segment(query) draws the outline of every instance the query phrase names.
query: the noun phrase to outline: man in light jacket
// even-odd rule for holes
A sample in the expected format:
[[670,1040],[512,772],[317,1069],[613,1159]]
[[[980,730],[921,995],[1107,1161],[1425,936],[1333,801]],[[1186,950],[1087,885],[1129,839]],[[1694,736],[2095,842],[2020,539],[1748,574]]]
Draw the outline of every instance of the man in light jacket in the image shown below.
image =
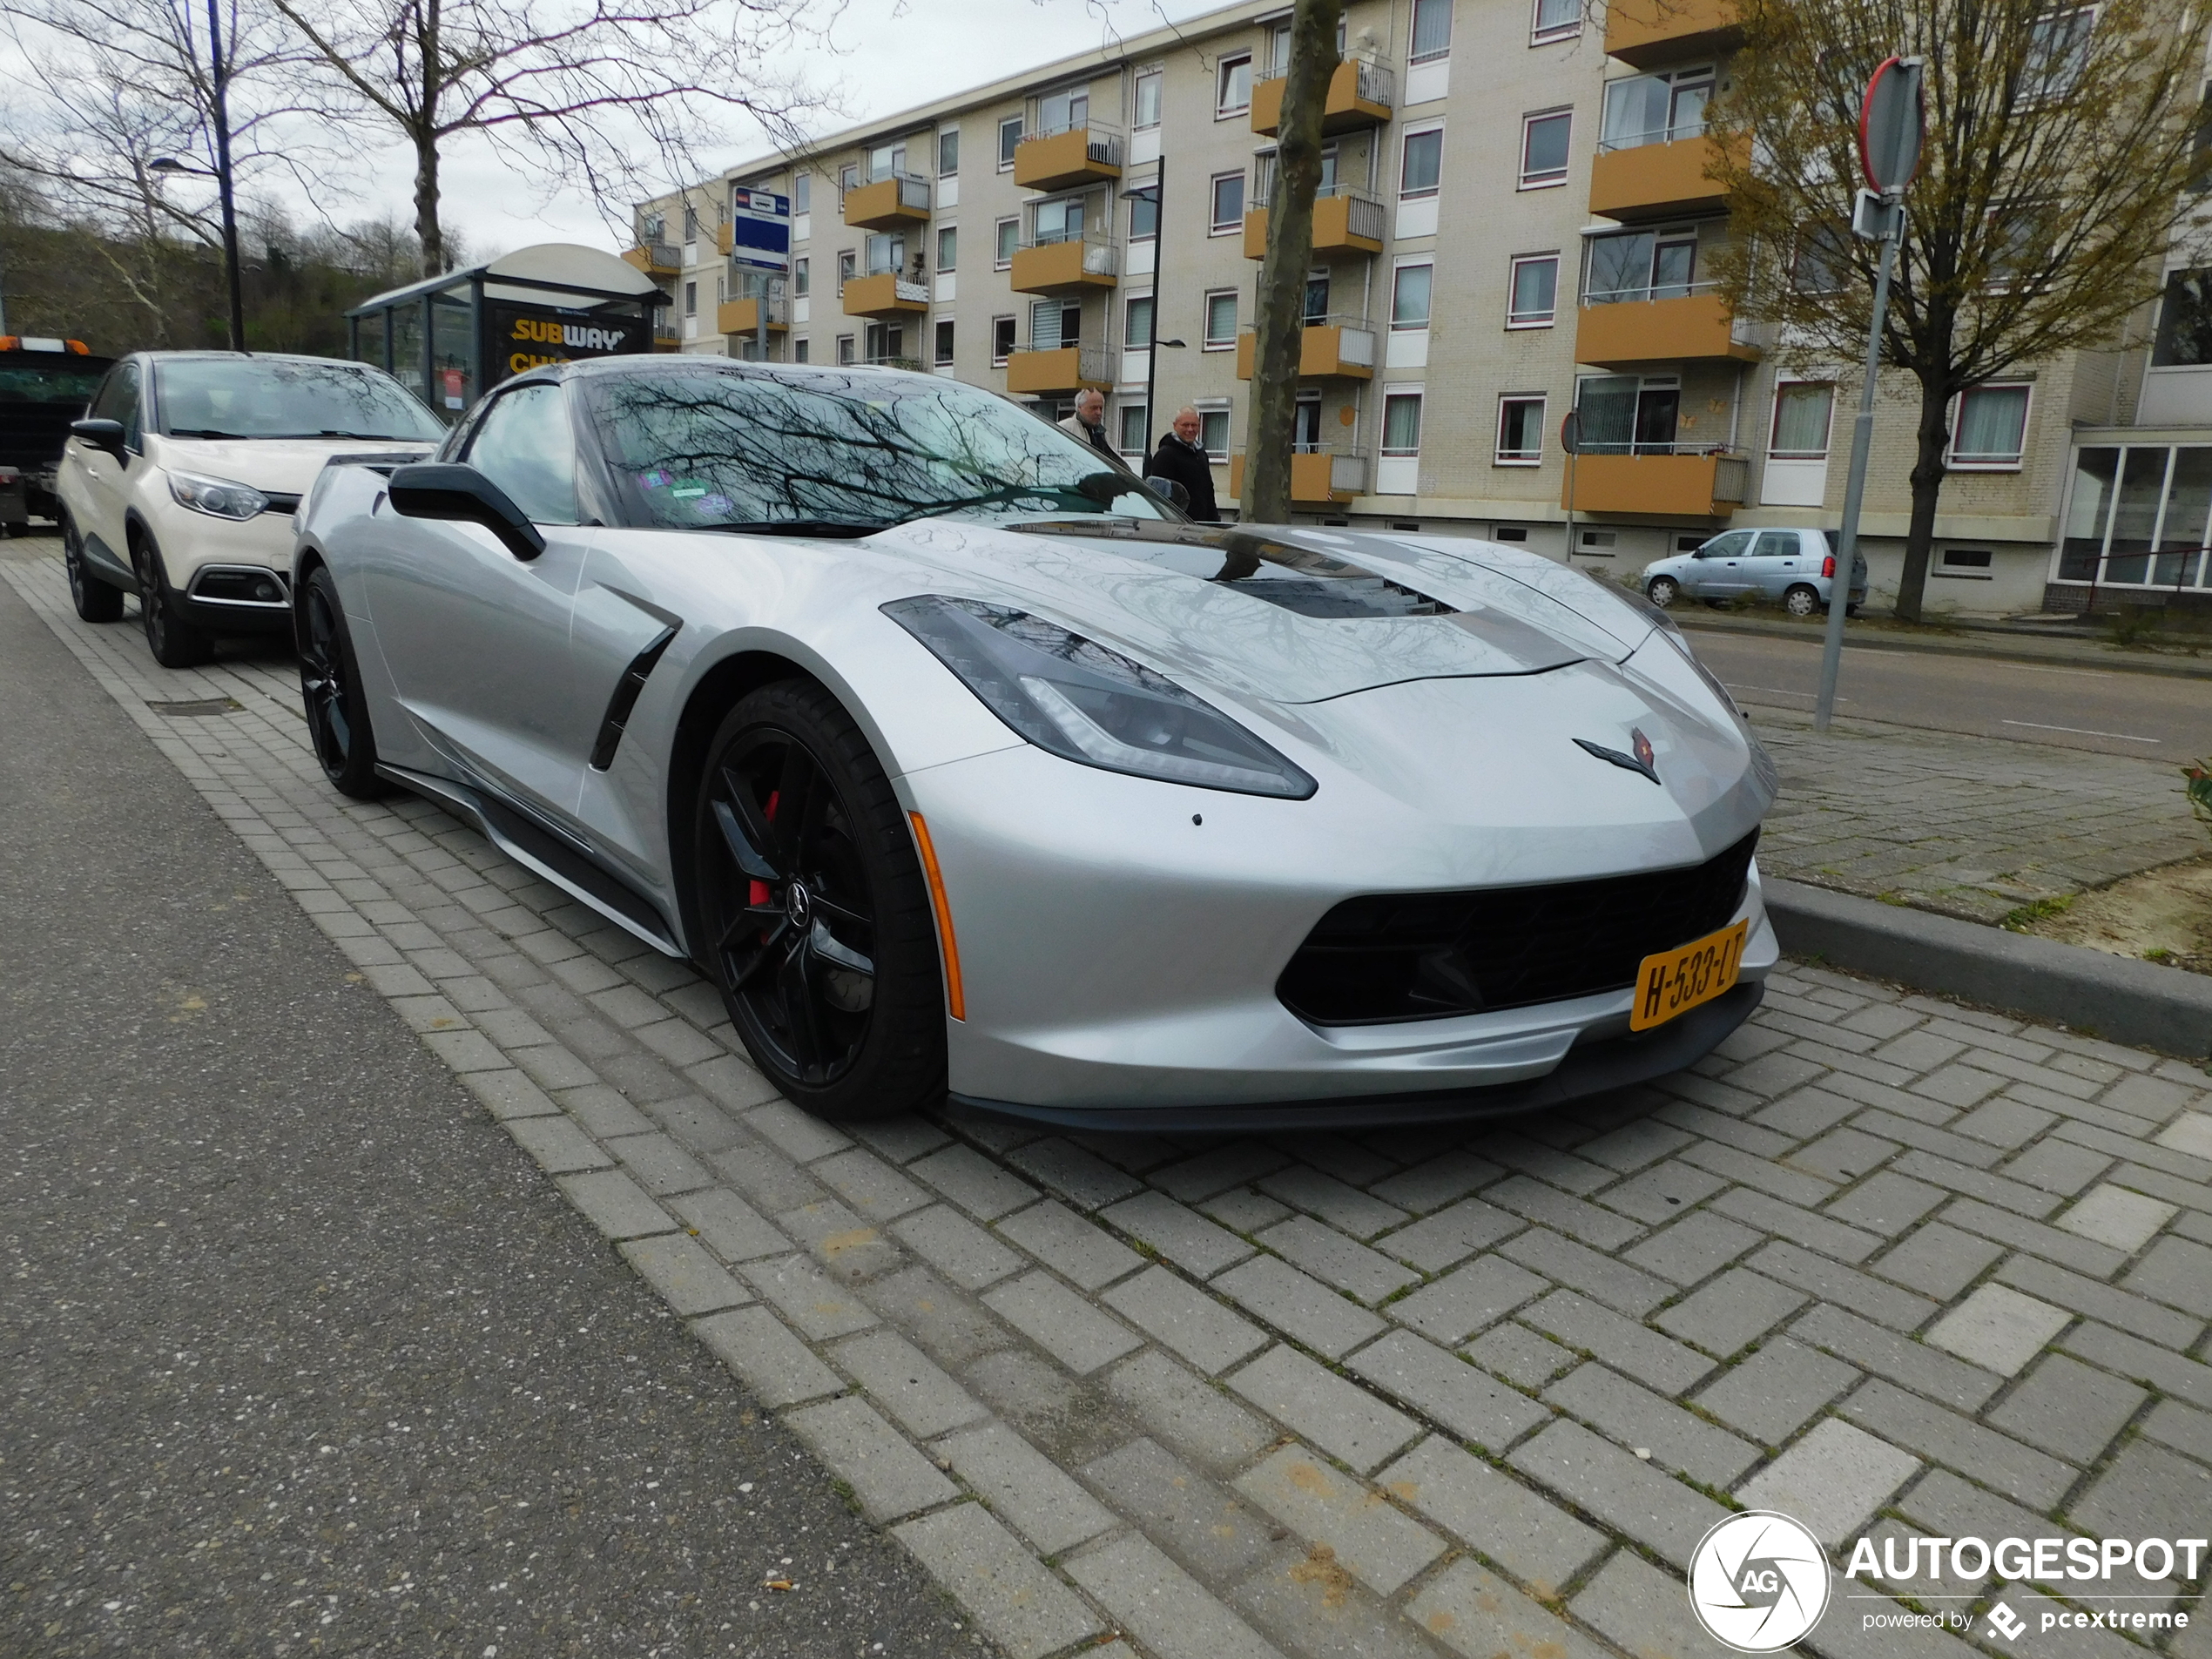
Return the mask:
[[1103,423],[1105,402],[1103,394],[1095,388],[1086,388],[1078,393],[1075,403],[1075,414],[1057,422],[1059,429],[1094,448],[1110,461],[1121,465],[1121,457],[1109,441]]

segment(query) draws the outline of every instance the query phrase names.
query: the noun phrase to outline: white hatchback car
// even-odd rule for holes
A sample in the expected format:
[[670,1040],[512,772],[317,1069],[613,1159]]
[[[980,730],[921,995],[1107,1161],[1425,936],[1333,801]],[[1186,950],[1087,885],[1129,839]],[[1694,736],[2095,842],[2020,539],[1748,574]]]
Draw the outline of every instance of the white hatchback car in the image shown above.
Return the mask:
[[125,592],[138,594],[149,647],[162,665],[181,669],[208,660],[216,636],[290,631],[291,516],[327,459],[341,454],[419,459],[445,436],[439,419],[389,374],[367,365],[320,358],[220,352],[137,353],[115,362],[94,395],[86,418],[75,421],[57,475],[64,556],[77,614],[91,623],[118,620]]

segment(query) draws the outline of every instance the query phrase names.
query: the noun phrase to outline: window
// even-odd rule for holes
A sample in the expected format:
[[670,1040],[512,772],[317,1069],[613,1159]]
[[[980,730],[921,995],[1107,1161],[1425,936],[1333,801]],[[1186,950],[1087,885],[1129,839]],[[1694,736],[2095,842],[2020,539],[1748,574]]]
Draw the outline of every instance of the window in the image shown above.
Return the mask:
[[794,298],[804,298],[810,294],[810,260],[804,256],[792,260],[792,290]]
[[1989,385],[1968,388],[1958,398],[1948,466],[1961,469],[2013,469],[2020,466],[2031,388],[2024,384]]
[[2208,88],[2202,102],[2193,132],[2191,167],[2184,187],[2194,194],[2203,194],[2212,190],[2212,88]]
[[1834,393],[1832,383],[1785,381],[1777,385],[1773,423],[1769,448],[1770,460],[1824,460],[1828,453]]
[[1224,350],[1233,348],[1236,343],[1239,295],[1234,289],[1207,293],[1204,305],[1204,348],[1209,350]]
[[1393,331],[1426,330],[1430,323],[1433,266],[1425,263],[1399,266],[1393,280],[1391,327]]
[[998,220],[995,228],[995,260],[996,268],[1004,269],[1010,267],[1019,240],[1019,219],[1008,218]]
[[496,399],[469,442],[467,462],[500,486],[531,521],[541,523],[576,524],[578,521],[575,481],[575,444],[563,390],[557,385],[538,384],[520,388]]
[[1083,197],[1072,197],[1037,203],[1033,211],[1033,241],[1039,246],[1082,239],[1085,229],[1085,204]]
[[1133,128],[1138,130],[1157,127],[1160,125],[1162,88],[1163,77],[1162,71],[1155,70],[1137,75],[1134,84]]
[[1400,199],[1431,198],[1439,193],[1443,136],[1442,128],[1431,128],[1406,134],[1403,145],[1399,192]]
[[1217,72],[1217,119],[1249,111],[1251,98],[1251,60],[1249,52],[1219,59]]
[[1154,298],[1146,296],[1129,299],[1125,303],[1124,346],[1133,350],[1149,349],[1152,344],[1154,308]]
[[1420,393],[1401,393],[1387,395],[1385,400],[1381,455],[1387,456],[1405,457],[1417,455],[1420,448],[1422,397]]
[[1946,549],[1944,553],[1941,563],[1945,567],[1975,570],[1988,570],[1993,564],[1993,556],[1990,550]]
[[1845,289],[1851,267],[1851,233],[1841,224],[1825,223],[1808,226],[1800,235],[1792,260],[1791,281],[1794,291],[1805,293],[1833,293]]
[[2049,203],[2021,201],[1991,210],[1987,217],[1987,286],[2002,290],[2023,277],[2035,278],[2048,260],[2060,233],[2049,212]]
[[698,314],[698,284],[694,280],[684,284],[684,315],[687,318],[696,317]]
[[2087,62],[2096,10],[2092,7],[2055,10],[2044,14],[2033,23],[2019,86],[2019,102],[2034,102],[2060,98],[2074,89]]
[[683,216],[684,239],[687,243],[697,239],[698,230],[698,216],[695,207],[686,205]]
[[1038,101],[1039,125],[1037,130],[1040,134],[1050,134],[1088,126],[1088,86],[1061,90],[1043,96]]
[[845,196],[860,185],[860,171],[857,164],[847,164],[840,168],[839,181],[840,208]]
[[903,233],[880,233],[870,234],[865,240],[866,272],[870,275],[903,275],[906,268],[906,244]]
[[1014,164],[1015,151],[1023,135],[1023,117],[1017,115],[1001,119],[999,125],[999,151],[998,171],[1010,171]]
[[950,367],[954,362],[955,323],[952,319],[941,319],[934,324],[934,363],[941,367]]
[[1241,230],[1243,221],[1245,175],[1240,172],[1215,175],[1211,183],[1211,234],[1224,234]]
[[2154,368],[2212,365],[2212,269],[2173,271],[2167,279],[2152,359]]
[[1515,257],[1510,264],[1508,328],[1528,328],[1551,326],[1555,320],[1559,256],[1555,253]]
[[1119,409],[1117,448],[1125,455],[1143,455],[1149,452],[1149,410],[1143,404],[1124,405]]
[[1200,446],[1212,461],[1219,462],[1227,459],[1230,437],[1230,409],[1224,406],[1198,408],[1201,423]]
[[847,282],[857,275],[857,253],[853,250],[843,250],[837,254],[837,266],[838,272],[837,292],[841,296]]
[[807,214],[811,210],[811,174],[802,172],[794,176],[792,185],[792,207],[794,215]]
[[938,231],[936,252],[936,269],[940,273],[954,272],[957,263],[957,226],[943,226]]
[[717,275],[716,283],[718,305],[726,301],[729,297],[727,291],[727,277],[724,275]]
[[1533,466],[1541,464],[1547,400],[1541,395],[1501,397],[1501,401],[1494,464],[1501,466]]
[[1303,320],[1308,327],[1323,323],[1328,316],[1331,291],[1331,277],[1326,268],[1309,272],[1305,298]]
[[1015,348],[1016,335],[1016,319],[1012,316],[1000,316],[993,319],[992,327],[993,350],[992,356],[994,366],[1002,366]]
[[808,363],[811,360],[810,346],[811,342],[808,339],[801,338],[794,342],[794,361],[800,364]]
[[645,217],[642,222],[639,239],[642,243],[664,240],[666,219],[664,215],[653,214]]
[[1416,64],[1447,57],[1451,47],[1453,0],[1414,0],[1411,50],[1408,62]]
[[1699,137],[1705,130],[1705,109],[1712,95],[1714,78],[1710,66],[1616,79],[1605,85],[1600,149],[1612,151]]
[[1572,117],[1570,112],[1560,111],[1524,117],[1519,187],[1523,190],[1562,185],[1567,179]]
[[1157,239],[1159,219],[1158,196],[1156,191],[1132,196],[1129,199],[1129,239],[1135,241]]
[[867,177],[870,182],[894,177],[906,171],[906,152],[904,141],[873,146],[869,152]]
[[1534,0],[1534,14],[1532,21],[1532,44],[1542,44],[1579,36],[1581,24],[1582,0]]
[[959,171],[960,131],[956,127],[941,131],[938,137],[938,172],[940,177],[955,176]]
[[836,337],[836,363],[840,366],[851,366],[855,361],[854,347],[856,338],[849,334]]
[[1081,344],[1081,307],[1078,301],[1048,299],[1032,302],[1029,348],[1035,350],[1060,349]]
[[1693,290],[1696,241],[1695,232],[1661,233],[1641,232],[1587,238],[1586,303],[1597,304],[1684,297]]

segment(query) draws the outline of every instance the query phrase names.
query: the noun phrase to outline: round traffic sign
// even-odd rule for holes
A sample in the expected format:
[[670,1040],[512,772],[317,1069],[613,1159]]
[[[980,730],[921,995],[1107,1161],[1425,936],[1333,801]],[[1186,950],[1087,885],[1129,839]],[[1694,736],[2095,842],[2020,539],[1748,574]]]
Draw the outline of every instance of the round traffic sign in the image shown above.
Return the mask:
[[1870,79],[1863,98],[1858,135],[1861,165],[1869,186],[1885,195],[1901,191],[1917,172],[1925,128],[1922,60],[1892,56],[1878,66]]

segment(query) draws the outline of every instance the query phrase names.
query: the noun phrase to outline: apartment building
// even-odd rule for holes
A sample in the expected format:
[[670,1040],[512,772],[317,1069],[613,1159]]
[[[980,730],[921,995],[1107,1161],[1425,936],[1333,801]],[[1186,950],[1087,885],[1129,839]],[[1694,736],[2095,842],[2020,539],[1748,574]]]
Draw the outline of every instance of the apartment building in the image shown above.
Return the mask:
[[[1730,231],[1703,114],[1738,44],[1728,0],[1620,0],[1596,23],[1581,0],[1350,0],[1327,111],[1328,145],[1306,309],[1292,493],[1301,517],[1493,537],[1620,576],[1730,529],[1838,523],[1858,368],[1783,367],[1770,334],[1733,316],[1704,273]],[[901,365],[949,374],[1062,415],[1086,386],[1107,395],[1109,429],[1133,462],[1178,408],[1196,407],[1225,502],[1241,484],[1256,280],[1264,246],[1289,27],[1281,0],[1233,5],[833,135],[805,153],[764,158],[640,207],[633,261],[669,284],[663,344],[685,351],[756,356],[764,308],[772,360]],[[2103,352],[2076,354],[1962,397],[1928,588],[1931,607],[1987,614],[2084,608],[2092,592],[2183,599],[2212,576],[2195,554],[2212,511],[2212,273],[2192,273],[2183,251],[2164,312]],[[1895,587],[1906,526],[1917,392],[1884,382],[1863,529],[1877,591]],[[728,263],[731,189],[771,189],[793,199],[794,270],[778,294]],[[1561,422],[1579,411],[1581,453],[1561,453]]]

